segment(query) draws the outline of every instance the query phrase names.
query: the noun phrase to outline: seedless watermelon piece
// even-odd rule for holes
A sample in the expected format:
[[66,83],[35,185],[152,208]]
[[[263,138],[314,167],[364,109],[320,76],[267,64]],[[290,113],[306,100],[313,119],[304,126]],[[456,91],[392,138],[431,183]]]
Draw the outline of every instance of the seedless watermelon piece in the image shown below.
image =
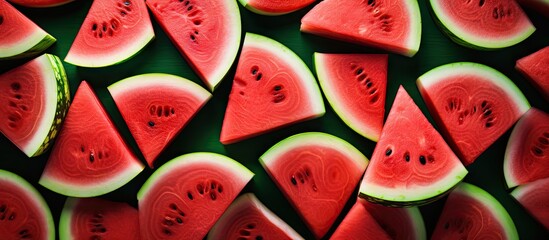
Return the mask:
[[114,202],[97,198],[73,198],[69,197],[66,201],[60,217],[59,230],[59,236],[60,240],[64,240],[101,239],[140,240],[139,227],[139,217],[137,209],[125,203]]
[[49,208],[43,197],[40,194],[31,184],[21,177],[6,170],[0,169],[0,235],[4,239],[28,239],[51,240],[55,240],[55,228],[53,219]]
[[450,193],[442,211],[431,239],[446,239],[450,240],[467,239],[519,239],[517,231],[512,219],[509,215],[506,210],[495,198],[485,191],[480,188],[464,182],[460,184]]
[[227,73],[235,59],[240,45],[241,35],[241,23],[238,5],[235,0],[200,1],[192,0],[146,0],[147,5],[165,32],[183,56],[201,79],[202,79],[209,89],[213,91]]
[[22,6],[29,7],[41,8],[54,7],[66,4],[71,2],[75,0],[9,0],[9,1]]
[[382,228],[376,221],[368,211],[364,204],[368,201],[359,198],[350,210],[338,227],[334,233],[330,238],[330,240],[377,240],[392,239]]
[[315,1],[313,0],[294,0],[290,1],[284,0],[238,0],[244,7],[253,12],[258,14],[272,16],[287,14],[296,11],[305,7],[309,5]]
[[253,193],[248,193],[239,197],[232,203],[208,234],[208,240],[239,239],[259,239],[298,240],[303,239],[300,235],[259,201]]
[[359,196],[375,202],[379,202],[387,205],[402,206],[421,205],[435,200],[451,189],[463,179],[468,172],[440,135],[428,121],[403,87],[400,86],[384,127],[379,141],[374,150],[370,164],[364,176],[360,189]]
[[0,75],[0,115],[2,119],[0,123],[0,130],[3,134],[29,157],[37,156],[47,151],[60,130],[62,121],[69,107],[70,95],[67,77],[62,64],[58,57],[50,54],[45,54],[20,66]]
[[335,54],[315,53],[314,58],[315,66],[320,85],[326,97],[334,110],[346,124],[359,134],[373,141],[377,142],[382,131],[385,108],[387,77],[388,54]]
[[139,191],[137,196],[139,204],[140,226],[142,239],[203,239],[210,229],[245,186],[250,181],[254,174],[241,164],[230,158],[215,153],[193,153],[183,155],[169,161],[154,172]]
[[225,114],[220,139],[223,144],[229,144],[299,122],[319,117],[326,113],[320,91],[314,77],[305,63],[293,52],[285,46],[269,38],[251,33],[247,33],[245,39]]
[[343,208],[359,181],[368,163],[368,159],[359,151],[344,140],[328,134],[315,132],[311,132],[294,135],[283,140],[272,147],[261,156],[259,160],[266,171],[317,238],[321,238],[325,235],[341,212]]
[[530,182],[545,178],[549,178],[549,114],[534,108],[530,108],[517,123],[514,128],[508,141],[504,161],[504,173],[508,188],[510,188]]
[[419,7],[416,0],[371,0],[367,1],[359,0],[324,0],[318,4],[301,19],[301,31],[327,37],[349,42],[367,45],[380,48],[410,57],[414,55],[418,51],[421,39],[421,20]]
[[443,65],[429,71],[418,78],[417,84],[421,94],[430,112],[448,141],[460,158],[464,165],[469,165],[504,133],[530,108],[530,104],[519,89],[506,76],[494,69],[479,63],[461,62]]
[[181,131],[185,126],[211,97],[209,92],[191,81],[177,76],[157,73],[158,74],[146,74],[135,76],[121,80],[107,87],[146,160],[151,169],[154,162],[158,156],[171,142]]
[[369,202],[360,198],[356,201],[359,201],[373,218],[374,218],[384,231],[389,235],[391,239],[398,240],[423,240],[427,239],[426,235],[426,231],[422,215],[417,207],[408,207],[404,208],[388,207],[382,205]]
[[136,54],[148,44],[154,37],[154,33],[145,3],[141,0],[95,0],[92,5],[65,59],[65,61],[74,65],[85,67],[103,67],[113,65],[127,60]]
[[475,1],[459,1],[437,0],[429,0],[435,22],[437,23],[444,33],[448,35],[453,41],[467,47],[484,50],[504,48],[517,44],[529,37],[535,30],[535,28],[521,8],[515,1],[503,0],[497,0],[487,1],[483,0]]
[[53,44],[57,40],[25,16],[18,10],[5,0],[0,0],[0,31],[3,35],[0,39],[0,60],[5,60],[28,57],[36,55],[43,51]]
[[547,204],[549,201],[549,178],[546,178],[523,185],[516,188],[511,194],[526,210],[530,214],[540,222],[545,228],[549,230],[549,207]]
[[[516,61],[515,68],[530,80],[531,83],[536,86],[549,102],[549,46],[547,46],[535,52]],[[549,6],[549,0],[548,3]]]
[[45,187],[60,194],[77,197],[91,197],[101,195],[115,190],[127,183],[142,171],[144,166],[133,154],[117,131],[114,125],[97,97],[87,82],[83,81],[80,85],[74,97],[73,102],[68,112],[63,125],[50,154],[48,161],[40,179],[39,183]]

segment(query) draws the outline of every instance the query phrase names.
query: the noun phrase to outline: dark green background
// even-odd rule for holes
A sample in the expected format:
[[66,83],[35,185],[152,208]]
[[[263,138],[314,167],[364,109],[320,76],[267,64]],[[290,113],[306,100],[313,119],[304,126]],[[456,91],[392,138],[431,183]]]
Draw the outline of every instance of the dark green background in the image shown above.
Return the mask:
[[[227,155],[241,162],[257,174],[246,188],[245,192],[255,192],[261,201],[307,239],[311,239],[312,235],[258,163],[258,157],[272,145],[288,136],[304,131],[321,131],[336,135],[350,142],[368,157],[372,154],[375,144],[352,131],[337,117],[326,100],[326,114],[321,118],[298,124],[235,144],[224,146],[218,141],[226,104],[230,90],[236,64],[235,63],[208,103],[158,159],[158,166],[181,154],[199,151],[210,151]],[[452,42],[434,25],[425,0],[419,0],[422,20],[422,39],[419,52],[412,58],[390,54],[389,64],[386,113],[388,113],[399,85],[403,85],[426,115],[432,121],[418,92],[415,81],[418,76],[439,65],[459,61],[470,61],[482,63],[497,69],[512,79],[523,92],[533,106],[549,112],[549,105],[529,82],[514,69],[515,61],[549,44],[549,21],[538,13],[526,10],[537,30],[531,37],[516,46],[496,51],[477,51],[463,47]],[[72,97],[81,80],[87,80],[95,89],[123,136],[142,160],[144,160],[105,87],[126,77],[144,73],[157,72],[174,74],[190,79],[204,86],[166,36],[157,23],[153,20],[156,37],[143,51],[130,60],[119,65],[97,69],[82,68],[64,64],[70,83]],[[299,32],[300,19],[312,6],[288,15],[273,17],[257,15],[240,6],[243,33],[252,32],[264,35],[279,41],[297,53],[313,71],[312,56],[314,51],[340,53],[381,53],[384,51],[327,39]],[[504,182],[502,164],[506,144],[510,133],[510,129],[468,168],[469,174],[465,180],[486,190],[500,201],[513,218],[522,239],[549,239],[548,231],[532,218],[511,198]],[[64,59],[77,32],[90,6],[92,1],[77,1],[64,6],[47,9],[37,9],[19,8],[22,12],[59,40],[46,51]],[[0,168],[15,172],[30,181],[43,195],[50,206],[57,225],[65,197],[52,192],[37,184],[38,180],[47,160],[49,152],[41,156],[29,159],[4,137],[0,135]],[[102,197],[113,200],[125,201],[137,207],[136,193],[153,170],[147,168],[127,185]],[[432,233],[445,199],[420,208],[424,218],[428,237]],[[1,73],[25,61],[0,62]],[[334,227],[338,224],[350,206],[350,201]]]

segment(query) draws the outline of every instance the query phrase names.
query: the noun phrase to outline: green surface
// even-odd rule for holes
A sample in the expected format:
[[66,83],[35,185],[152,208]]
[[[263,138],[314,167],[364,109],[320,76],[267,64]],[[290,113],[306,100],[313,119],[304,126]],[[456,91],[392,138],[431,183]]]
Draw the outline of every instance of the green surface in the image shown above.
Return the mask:
[[[175,157],[189,152],[208,151],[224,154],[241,162],[257,175],[246,188],[245,192],[255,192],[260,200],[307,239],[312,239],[312,234],[305,226],[259,164],[258,159],[261,154],[277,142],[293,134],[308,131],[322,131],[338,136],[348,141],[369,158],[376,144],[354,132],[337,117],[325,100],[327,111],[324,117],[298,124],[267,134],[224,147],[219,141],[221,126],[236,63],[207,104],[159,158],[157,163],[162,164]],[[515,60],[549,44],[549,21],[536,12],[527,11],[537,30],[529,39],[515,46],[503,50],[483,52],[465,48],[449,40],[434,24],[427,7],[427,1],[420,0],[423,32],[420,50],[413,58],[390,54],[387,93],[387,114],[399,85],[403,85],[431,121],[414,81],[418,76],[439,65],[459,61],[479,62],[497,69],[512,79],[525,94],[532,105],[549,113],[549,104],[543,100],[541,94],[514,69]],[[170,73],[190,79],[204,86],[153,19],[156,38],[142,52],[128,61],[116,66],[97,69],[80,68],[64,63],[70,83],[70,89],[73,97],[80,80],[87,80],[96,91],[125,139],[144,162],[128,130],[107,90],[107,86],[117,81],[134,75],[153,72]],[[264,35],[279,41],[297,53],[313,71],[312,52],[348,52],[379,53],[383,51],[322,38],[299,32],[300,19],[312,6],[289,15],[270,17],[256,15],[239,5],[243,23],[243,34],[248,31]],[[468,167],[469,173],[465,180],[486,190],[502,203],[514,220],[522,239],[549,239],[549,233],[517,204],[506,189],[502,165],[505,147],[511,131],[508,131],[472,165]],[[56,38],[58,42],[45,51],[64,58],[92,2],[80,0],[64,6],[48,9],[35,9],[19,8],[26,15]],[[37,184],[49,152],[40,157],[28,158],[4,137],[0,135],[0,168],[15,172],[30,181],[44,196],[50,206],[57,225],[65,197],[52,192]],[[139,176],[122,188],[103,197],[108,199],[128,202],[137,207],[136,193],[153,170],[147,168]],[[427,235],[430,236],[440,214],[445,198],[432,204],[421,207],[427,229]],[[22,61],[0,62],[0,73],[22,63]],[[345,213],[351,207],[348,203]]]

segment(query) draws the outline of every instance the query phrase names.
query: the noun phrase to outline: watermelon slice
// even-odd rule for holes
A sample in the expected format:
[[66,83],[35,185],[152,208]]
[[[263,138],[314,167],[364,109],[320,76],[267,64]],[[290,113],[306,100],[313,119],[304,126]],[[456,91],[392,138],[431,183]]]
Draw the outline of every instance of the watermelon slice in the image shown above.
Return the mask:
[[140,239],[139,228],[139,217],[137,209],[125,203],[113,202],[97,198],[72,198],[68,197],[66,201],[60,217],[59,230],[59,234],[60,240],[81,239],[121,239],[136,240]]
[[166,74],[144,74],[124,79],[109,86],[108,89],[146,160],[151,169],[154,162],[158,156],[181,131],[183,128],[210,98],[211,94],[200,86],[186,79],[172,75]]
[[208,234],[208,240],[239,239],[277,239],[298,240],[303,238],[281,219],[273,213],[258,200],[253,193],[247,193],[236,199],[229,207]]
[[547,101],[549,101],[549,46],[547,46],[535,52],[516,61],[515,68],[530,80],[532,84],[536,86],[537,89],[541,91]]
[[505,154],[504,163],[504,173],[508,188],[510,188],[544,178],[549,178],[549,114],[534,108],[530,108],[517,123],[514,128],[508,142]]
[[423,219],[418,207],[409,207],[403,208],[387,207],[382,205],[369,202],[363,199],[359,198],[359,201],[373,218],[374,218],[384,231],[389,235],[391,239],[398,240],[423,240],[427,239],[426,235],[426,231]]
[[290,1],[286,0],[238,0],[242,5],[249,10],[255,13],[263,15],[274,16],[286,14],[296,11],[305,7],[309,5],[316,0],[294,0]]
[[400,86],[384,127],[379,141],[374,150],[371,161],[362,181],[359,196],[372,201],[394,206],[408,206],[425,204],[442,197],[444,193],[450,190],[465,177],[467,171],[440,135],[428,121],[403,87]]
[[301,31],[344,41],[376,47],[407,56],[411,57],[418,51],[421,39],[421,20],[419,7],[416,0],[371,0],[367,1],[359,0],[324,0],[318,4],[301,19]]
[[54,7],[66,4],[71,2],[75,0],[8,0],[11,2],[22,6],[29,7],[41,8]]
[[32,239],[55,240],[55,231],[54,222],[49,208],[44,199],[34,187],[23,178],[13,173],[0,169],[0,235],[2,239]]
[[142,239],[203,239],[210,229],[253,176],[252,172],[238,162],[222,155],[211,153],[191,153],[173,159],[156,170],[145,183],[138,193],[140,223]]
[[363,203],[367,202],[366,200],[362,200],[359,198],[345,217],[329,240],[388,240],[392,239],[382,228],[376,221],[372,215],[368,211]]
[[103,67],[113,65],[127,60],[136,54],[148,44],[154,37],[154,33],[145,3],[141,0],[95,0],[92,5],[70,49],[65,59],[66,62],[79,66],[86,67]]
[[322,96],[314,77],[306,65],[298,56],[285,46],[269,38],[247,32],[245,39],[225,114],[220,139],[223,144],[229,144],[298,122],[322,116],[325,112]]
[[235,59],[240,45],[241,35],[241,27],[240,16],[238,5],[235,0],[204,1],[186,0],[146,0],[147,5],[157,20],[168,36],[183,56],[201,79],[202,79],[209,89],[213,91],[227,73]]
[[473,185],[466,183],[461,183],[450,193],[442,211],[431,239],[446,239],[450,240],[467,239],[520,239],[512,219],[509,215],[504,207],[493,197],[485,191]]
[[515,1],[505,0],[454,1],[442,0],[429,0],[433,14],[432,15],[435,21],[445,34],[449,36],[453,41],[464,46],[481,50],[486,50],[504,48],[520,43],[531,35],[535,30],[535,28],[527,16]]
[[549,230],[549,207],[547,203],[549,202],[549,178],[547,178],[516,187],[511,194],[522,206],[548,230]]
[[442,65],[429,71],[418,78],[417,83],[421,94],[429,110],[445,136],[462,161],[465,166],[472,164],[478,156],[500,137],[504,133],[530,108],[528,101],[517,87],[504,75],[496,70],[481,64],[465,62]]
[[0,39],[0,60],[5,60],[28,57],[36,55],[43,51],[53,44],[57,40],[25,16],[5,0],[0,0],[0,31],[3,35]]
[[328,134],[316,132],[311,132],[294,135],[283,140],[272,147],[261,156],[259,160],[266,171],[295,209],[316,237],[321,238],[326,234],[339,215],[358,183],[368,163],[368,159],[359,151],[344,140]]
[[40,184],[49,189],[60,194],[77,197],[93,197],[111,192],[127,183],[142,171],[144,167],[131,151],[120,136],[99,100],[87,82],[83,81],[78,88],[60,133],[54,145],[45,168],[39,181]]
[[377,142],[381,133],[385,111],[385,105],[387,78],[388,55],[384,54],[335,54],[315,53],[314,58],[315,66],[321,87],[326,97],[334,110],[346,124],[359,134],[373,141]]
[[2,119],[0,123],[0,130],[3,134],[29,157],[37,156],[45,152],[53,142],[69,107],[70,95],[67,77],[62,64],[58,57],[50,54],[45,54],[1,75],[0,76],[0,115]]

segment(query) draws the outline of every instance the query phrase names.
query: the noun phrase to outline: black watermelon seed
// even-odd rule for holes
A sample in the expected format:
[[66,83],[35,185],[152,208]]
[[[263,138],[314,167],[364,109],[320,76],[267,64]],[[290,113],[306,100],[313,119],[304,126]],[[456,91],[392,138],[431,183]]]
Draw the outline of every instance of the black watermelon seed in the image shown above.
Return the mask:
[[210,195],[211,199],[215,201],[217,198],[215,192],[211,192]]
[[386,156],[390,156],[392,153],[392,148],[391,150],[390,148],[386,150],[385,154]]
[[427,164],[426,163],[426,160],[424,156],[422,154],[419,158],[420,163],[423,165]]
[[1,14],[0,17],[0,25],[3,24],[4,18]]
[[255,228],[255,224],[251,223],[247,225],[247,228],[250,229],[254,229]]
[[193,196],[191,192],[188,192],[187,195],[190,200],[193,200]]
[[91,154],[90,152],[89,160],[92,164],[93,163],[95,159],[93,151]]
[[364,69],[360,68],[356,70],[356,75],[361,75],[359,74],[363,73],[363,70]]
[[295,176],[292,176],[291,178],[291,182],[293,185],[297,185],[297,182]]
[[275,91],[278,91],[282,89],[283,88],[279,85],[276,85],[274,88]]
[[409,163],[410,159],[409,153],[405,153],[405,159],[407,163],[408,161]]
[[258,240],[263,240],[263,237],[260,235],[258,235],[258,237],[257,235],[255,239]]
[[178,217],[179,218],[176,218],[177,223],[182,224],[183,222],[183,220],[182,219]]
[[151,128],[152,127],[156,125],[155,124],[153,121],[149,121],[148,124]]

